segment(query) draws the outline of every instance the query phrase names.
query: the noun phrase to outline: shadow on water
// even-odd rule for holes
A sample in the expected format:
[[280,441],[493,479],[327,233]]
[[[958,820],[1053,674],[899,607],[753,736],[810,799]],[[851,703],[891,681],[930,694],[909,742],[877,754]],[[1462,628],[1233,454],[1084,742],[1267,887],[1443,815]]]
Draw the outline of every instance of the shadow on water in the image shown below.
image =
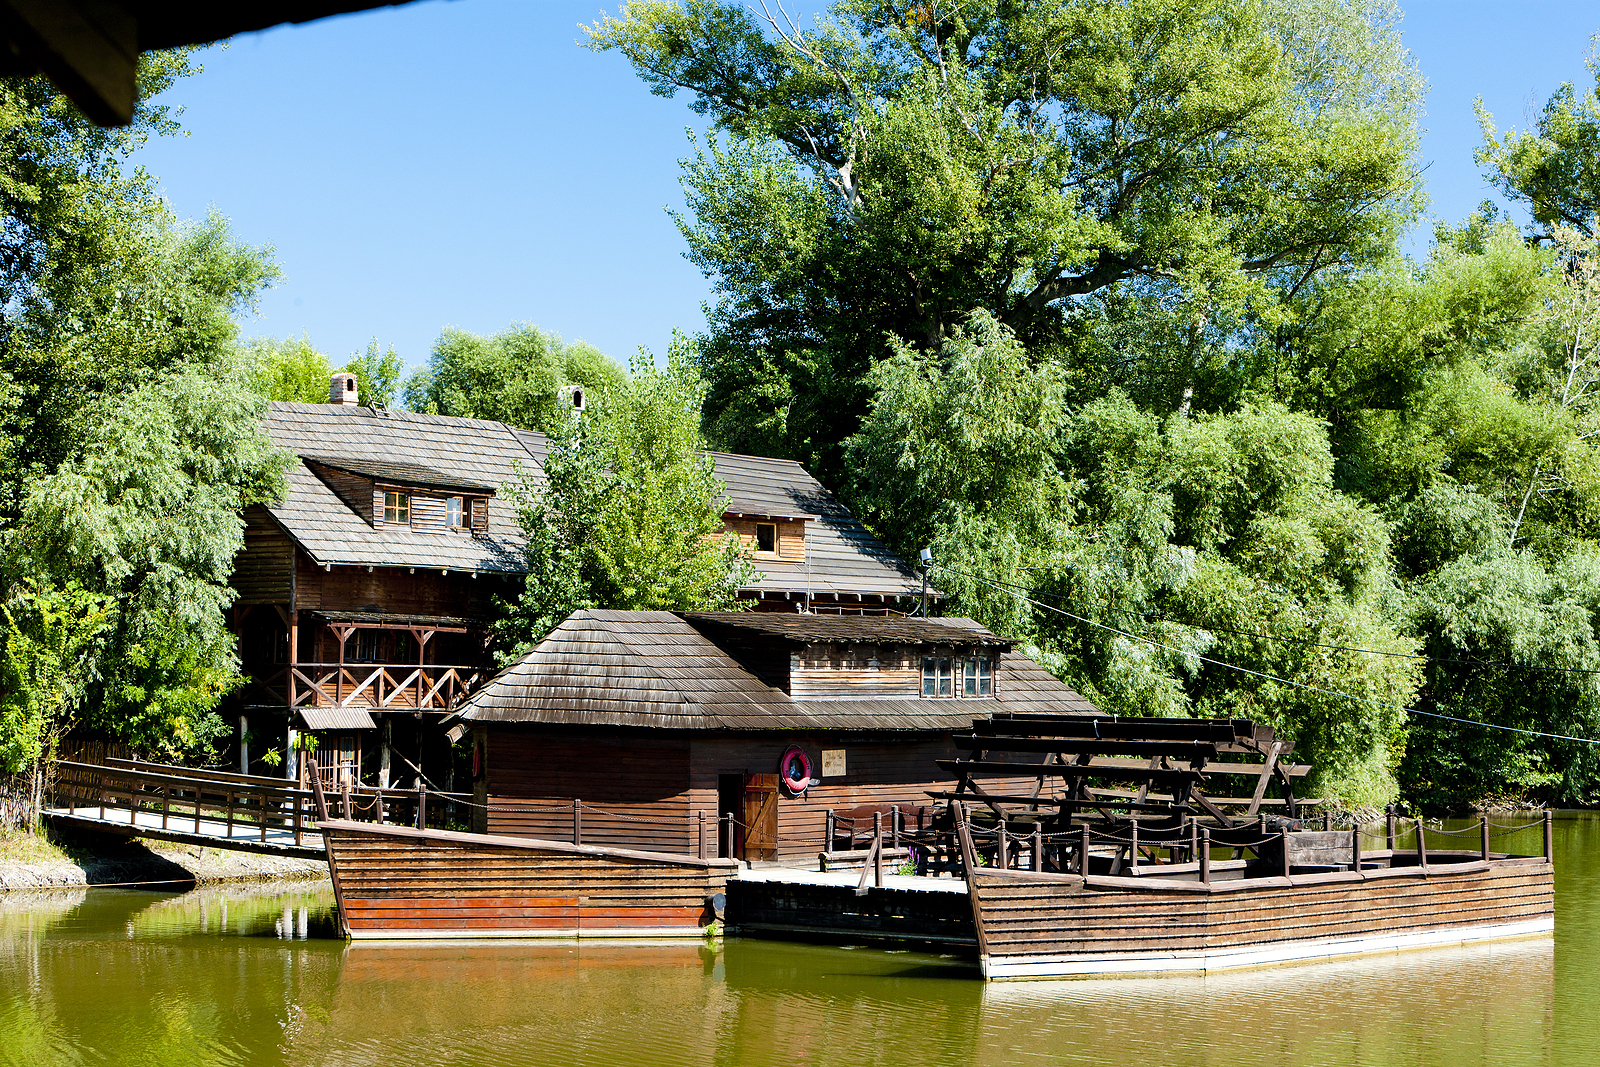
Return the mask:
[[426,942],[348,945],[333,938],[332,897],[327,885],[211,888],[180,894],[110,890],[0,897],[0,1063],[373,1065],[562,1065],[566,1067],[833,1065],[1191,1064],[1236,1067],[1445,1067],[1591,1063],[1595,963],[1600,956],[1600,816],[1558,819],[1558,924],[1556,938],[1196,977],[984,984],[967,957],[891,949],[735,939],[713,945],[700,942]]

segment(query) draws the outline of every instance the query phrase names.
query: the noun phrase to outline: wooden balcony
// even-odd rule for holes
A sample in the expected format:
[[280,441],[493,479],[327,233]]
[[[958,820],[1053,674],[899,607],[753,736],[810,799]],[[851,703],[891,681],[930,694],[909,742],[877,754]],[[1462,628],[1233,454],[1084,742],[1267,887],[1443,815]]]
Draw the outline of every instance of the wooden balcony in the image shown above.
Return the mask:
[[465,665],[337,664],[304,663],[281,667],[253,677],[245,692],[246,703],[253,706],[276,706],[288,709],[315,707],[378,710],[450,711],[489,676],[485,668]]

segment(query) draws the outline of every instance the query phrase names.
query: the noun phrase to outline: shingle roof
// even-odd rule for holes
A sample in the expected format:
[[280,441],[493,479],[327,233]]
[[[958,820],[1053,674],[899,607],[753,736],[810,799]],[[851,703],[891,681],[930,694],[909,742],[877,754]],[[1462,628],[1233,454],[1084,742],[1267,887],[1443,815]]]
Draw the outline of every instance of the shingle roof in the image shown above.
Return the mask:
[[[288,471],[289,494],[268,510],[318,564],[430,567],[491,572],[522,573],[522,538],[512,503],[503,492],[489,499],[488,529],[474,536],[371,525],[342,502],[336,493],[306,465],[305,460],[366,476],[426,487],[496,490],[515,477],[516,464],[538,482],[548,445],[544,435],[497,422],[338,405],[275,402],[269,406],[265,426],[275,444],[303,458]],[[709,452],[727,489],[727,510],[744,514],[813,519],[806,524],[806,562],[761,561],[762,577],[748,587],[751,591],[880,596],[916,595],[922,578],[871,535],[829,491],[794,461]]]
[[703,631],[727,628],[760,632],[793,644],[837,643],[890,645],[951,644],[994,646],[1008,648],[1017,644],[1014,640],[997,636],[970,619],[953,620],[891,616],[860,616],[742,612],[682,613],[690,623]]
[[[1039,713],[1093,713],[1092,705],[1015,652],[1003,655],[997,699],[799,701],[763,682],[682,617],[674,613],[591,610],[574,613],[533,650],[470,697],[459,712],[464,720],[731,731],[794,729],[897,731],[937,731],[967,729],[973,720],[1006,710]],[[880,621],[871,617],[842,617],[857,623]]]

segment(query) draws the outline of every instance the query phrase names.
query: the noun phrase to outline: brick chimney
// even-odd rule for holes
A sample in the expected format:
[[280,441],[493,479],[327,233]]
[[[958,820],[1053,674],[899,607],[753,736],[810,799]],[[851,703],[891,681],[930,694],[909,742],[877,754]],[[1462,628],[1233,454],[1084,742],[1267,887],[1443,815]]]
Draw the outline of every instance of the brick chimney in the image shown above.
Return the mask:
[[359,400],[359,394],[356,376],[352,373],[342,371],[332,375],[330,390],[330,403],[335,405],[356,406]]

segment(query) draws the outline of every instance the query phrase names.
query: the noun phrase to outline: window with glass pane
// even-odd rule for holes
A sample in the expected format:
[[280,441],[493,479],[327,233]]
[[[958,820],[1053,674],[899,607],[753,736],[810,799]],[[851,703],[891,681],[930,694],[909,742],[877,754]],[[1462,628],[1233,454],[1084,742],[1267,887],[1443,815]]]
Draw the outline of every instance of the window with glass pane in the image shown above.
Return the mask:
[[964,666],[963,696],[978,696],[978,659],[966,659]]
[[939,696],[952,696],[952,659],[942,658],[938,661],[939,691]]
[[977,660],[978,670],[978,693],[982,696],[987,696],[993,693],[992,661],[987,658]]
[[384,517],[384,523],[410,525],[410,505],[409,494],[400,492],[385,492]]
[[932,658],[924,658],[922,662],[923,679],[922,686],[922,696],[935,696],[937,692],[936,661]]
[[448,528],[457,529],[464,527],[464,502],[462,497],[454,496],[446,498],[446,524]]

